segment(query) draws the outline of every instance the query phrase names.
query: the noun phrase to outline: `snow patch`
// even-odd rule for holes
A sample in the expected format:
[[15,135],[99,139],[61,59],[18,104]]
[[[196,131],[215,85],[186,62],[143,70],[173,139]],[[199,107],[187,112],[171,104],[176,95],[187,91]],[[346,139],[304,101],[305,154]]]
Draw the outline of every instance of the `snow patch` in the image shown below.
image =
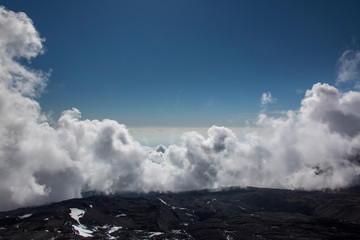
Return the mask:
[[70,214],[69,214],[73,219],[77,221],[78,225],[72,225],[72,227],[76,230],[78,235],[84,237],[93,237],[92,232],[93,234],[93,231],[88,229],[87,228],[86,226],[80,223],[79,219],[84,216],[85,212],[85,211],[80,209],[74,208],[70,208]]
[[106,225],[108,224],[101,226],[96,226],[93,228],[98,229],[106,229],[110,227],[110,225]]
[[176,207],[169,204],[163,200],[161,198],[157,197],[163,204],[167,206],[172,208],[173,210],[177,209],[184,210],[188,210],[186,208]]
[[108,229],[108,233],[111,234],[119,230],[119,229],[123,229],[122,228],[121,226],[113,226],[109,231]]
[[148,231],[149,235],[148,237],[151,238],[155,236],[158,236],[164,234],[163,232],[149,232]]
[[20,219],[24,219],[29,217],[33,215],[31,214],[27,214],[17,217]]
[[158,198],[163,204],[167,206],[172,207],[171,205],[165,202],[165,201],[158,197]]
[[248,210],[246,208],[240,205],[238,205],[239,208],[243,210]]
[[79,219],[84,216],[85,212],[85,211],[80,209],[74,208],[70,208],[70,216],[80,224],[80,223]]
[[72,225],[72,227],[79,233],[76,233],[80,236],[85,237],[93,237],[92,233],[94,232],[86,228],[87,227],[81,224],[78,225]]
[[128,215],[126,214],[122,213],[115,216],[116,217],[124,217]]
[[233,240],[233,238],[231,236],[227,235],[226,236],[226,240]]

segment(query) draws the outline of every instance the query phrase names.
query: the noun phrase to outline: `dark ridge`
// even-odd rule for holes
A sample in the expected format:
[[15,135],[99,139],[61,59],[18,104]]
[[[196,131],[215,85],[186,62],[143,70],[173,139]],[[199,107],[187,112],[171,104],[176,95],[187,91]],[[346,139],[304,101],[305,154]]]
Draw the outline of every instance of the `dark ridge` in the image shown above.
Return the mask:
[[[175,193],[153,193],[143,194],[125,193],[107,196],[95,194],[79,199],[73,199],[37,207],[23,208],[5,212],[0,212],[0,239],[82,239],[80,231],[88,231],[89,239],[291,239],[360,239],[360,188],[356,187],[334,191],[309,191],[254,188],[255,187],[241,188],[232,187],[224,189],[191,191]],[[80,223],[70,216],[71,207],[84,211],[84,215],[79,219]]]

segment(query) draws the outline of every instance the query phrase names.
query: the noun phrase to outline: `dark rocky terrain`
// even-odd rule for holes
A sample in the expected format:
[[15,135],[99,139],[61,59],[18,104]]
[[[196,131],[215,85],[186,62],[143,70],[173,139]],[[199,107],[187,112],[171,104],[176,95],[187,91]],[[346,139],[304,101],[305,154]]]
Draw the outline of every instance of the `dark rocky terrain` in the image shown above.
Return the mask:
[[232,188],[221,191],[194,191],[179,193],[137,195],[93,196],[81,199],[74,199],[39,207],[25,208],[0,213],[0,239],[80,239],[84,238],[91,239],[245,239],[249,240],[254,239],[360,239],[360,189],[356,188],[334,192],[314,191],[296,191],[272,189],[249,188],[243,189]]

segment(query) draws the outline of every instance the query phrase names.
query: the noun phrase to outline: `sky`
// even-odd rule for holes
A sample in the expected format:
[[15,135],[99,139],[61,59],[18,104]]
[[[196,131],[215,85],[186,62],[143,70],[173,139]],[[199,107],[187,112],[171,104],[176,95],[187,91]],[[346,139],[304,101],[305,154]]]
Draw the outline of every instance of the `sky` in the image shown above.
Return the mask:
[[108,194],[128,192],[175,192],[199,189],[220,189],[232,186],[312,190],[339,189],[360,185],[360,50],[358,46],[360,28],[357,1],[138,1],[51,1],[14,1],[0,1],[0,211],[82,197],[84,192],[90,191]]
[[55,121],[64,109],[79,108],[83,117],[91,119],[114,119],[131,127],[209,127],[215,125],[234,127],[243,126],[254,121],[262,110],[261,99],[263,92],[270,92],[276,100],[267,106],[268,113],[297,109],[307,89],[317,82],[336,83],[337,60],[345,50],[357,48],[360,36],[359,1],[353,1],[154,1],[41,1],[10,0],[0,2],[10,10],[25,12],[32,20],[41,37],[45,39],[43,55],[32,60],[31,67],[52,73],[47,86],[39,100],[43,111],[52,113]]

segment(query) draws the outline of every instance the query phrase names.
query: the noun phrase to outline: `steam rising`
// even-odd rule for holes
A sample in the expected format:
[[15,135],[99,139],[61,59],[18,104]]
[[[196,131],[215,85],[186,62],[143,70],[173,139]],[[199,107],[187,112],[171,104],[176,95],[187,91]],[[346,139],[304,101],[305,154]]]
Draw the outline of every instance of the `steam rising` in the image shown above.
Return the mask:
[[[74,108],[63,112],[56,128],[49,125],[38,104],[33,97],[39,94],[46,84],[47,74],[24,67],[17,60],[21,58],[31,59],[42,52],[42,42],[30,19],[23,13],[15,13],[0,7],[0,14],[0,211],[23,206],[34,205],[77,197],[81,197],[81,191],[95,190],[110,193],[125,191],[174,191],[231,186],[254,186],[309,189],[338,188],[357,184],[360,171],[359,163],[360,131],[360,91],[341,92],[336,88],[327,84],[316,83],[306,94],[298,111],[289,111],[283,117],[275,118],[260,114],[257,121],[258,129],[246,135],[245,141],[239,141],[234,133],[228,128],[213,126],[208,131],[208,136],[204,137],[196,132],[188,132],[184,134],[180,145],[160,146],[155,149],[141,145],[133,139],[124,125],[112,120],[81,120],[81,112]],[[349,78],[344,67],[339,82]],[[271,102],[271,94],[265,96],[266,102]],[[353,73],[357,70],[350,68]]]

